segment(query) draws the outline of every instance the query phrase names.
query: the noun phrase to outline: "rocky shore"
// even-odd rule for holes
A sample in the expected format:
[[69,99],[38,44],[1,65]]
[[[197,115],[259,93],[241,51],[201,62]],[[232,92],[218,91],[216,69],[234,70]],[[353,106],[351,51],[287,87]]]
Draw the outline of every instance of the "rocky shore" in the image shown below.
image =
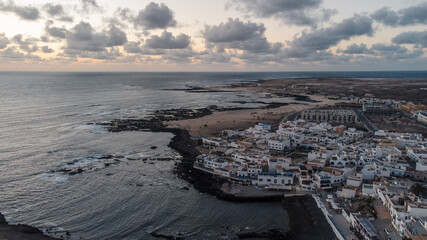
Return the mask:
[[[120,119],[109,122],[98,123],[111,132],[134,131],[169,132],[174,135],[168,146],[180,154],[182,158],[181,161],[177,162],[173,171],[180,178],[190,183],[196,189],[200,192],[209,194],[215,196],[219,199],[228,201],[239,202],[272,201],[282,201],[284,206],[288,211],[290,223],[290,230],[278,229],[271,229],[261,232],[241,232],[236,235],[237,239],[336,239],[332,230],[325,220],[322,213],[311,196],[286,198],[282,196],[238,196],[226,192],[221,189],[223,185],[229,183],[228,180],[204,171],[194,168],[195,158],[201,154],[197,149],[199,141],[190,134],[189,130],[176,125],[170,125],[170,122],[177,121],[196,120],[203,119],[207,116],[211,117],[214,113],[225,112],[232,113],[246,108],[229,109],[216,106],[211,106],[203,109],[181,109],[161,110],[157,111],[150,117],[142,119]],[[256,102],[265,105],[259,109],[278,109],[289,104],[283,103],[275,103]],[[293,97],[301,101],[309,101],[318,102],[307,96],[283,93],[283,97]],[[152,236],[166,239],[170,239],[171,236],[163,235],[153,232]],[[184,91],[211,91],[208,89],[188,89]],[[209,128],[205,122],[204,128]],[[216,90],[212,89],[212,91],[222,91]]]
[[59,240],[59,239],[44,235],[44,233],[38,229],[34,227],[26,225],[20,224],[16,225],[12,225],[8,224],[6,220],[2,214],[0,212],[0,239],[3,240],[38,240]]
[[[200,153],[196,148],[198,144],[192,137],[187,130],[183,130],[176,128],[159,127],[156,123],[152,129],[148,128],[140,129],[142,130],[169,132],[175,134],[168,145],[182,156],[182,160],[177,164],[173,171],[181,178],[192,184],[194,188],[203,193],[211,194],[222,200],[237,202],[276,201],[282,201],[285,209],[288,211],[290,226],[290,230],[286,231],[282,229],[271,229],[261,232],[242,232],[237,234],[237,239],[308,239],[334,239],[336,238],[332,230],[324,218],[323,214],[317,206],[314,200],[311,196],[285,198],[281,196],[253,197],[248,196],[242,197],[237,197],[231,194],[227,194],[221,191],[221,186],[228,180],[194,168],[193,165],[196,158]],[[151,235],[158,238],[170,239],[175,236],[164,235],[153,232]],[[123,126],[119,128],[115,127],[114,132],[132,129],[121,123],[115,126]]]

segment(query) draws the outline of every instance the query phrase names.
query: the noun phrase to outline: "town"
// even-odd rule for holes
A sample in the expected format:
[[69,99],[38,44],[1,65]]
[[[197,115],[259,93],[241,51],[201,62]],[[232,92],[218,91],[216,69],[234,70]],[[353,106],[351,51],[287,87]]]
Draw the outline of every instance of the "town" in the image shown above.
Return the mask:
[[371,98],[346,98],[351,102],[364,105],[360,108],[348,107],[327,107],[307,109],[295,114],[293,119],[286,118],[277,126],[261,123],[244,130],[223,130],[221,136],[209,138],[200,138],[200,149],[201,153],[193,167],[226,179],[235,185],[248,186],[263,191],[281,192],[285,197],[303,194],[311,194],[316,200],[339,239],[427,239],[427,199],[422,198],[427,195],[427,142],[421,133],[391,131],[379,128],[369,120],[367,116],[392,118],[397,114],[411,119],[424,128],[427,120],[426,106]]

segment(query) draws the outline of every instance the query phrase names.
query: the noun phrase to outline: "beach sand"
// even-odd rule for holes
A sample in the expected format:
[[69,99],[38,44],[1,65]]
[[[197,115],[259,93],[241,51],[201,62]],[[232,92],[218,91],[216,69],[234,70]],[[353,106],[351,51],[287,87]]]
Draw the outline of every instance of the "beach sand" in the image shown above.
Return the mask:
[[[313,100],[317,101],[319,102],[308,104],[292,104],[270,109],[249,109],[225,111],[216,111],[209,115],[200,118],[175,121],[171,121],[166,123],[168,127],[183,129],[188,130],[193,137],[203,136],[206,137],[218,136],[222,130],[231,129],[229,130],[245,129],[259,122],[273,124],[279,122],[282,118],[288,114],[317,106],[332,105],[343,102],[340,100],[333,100],[322,96],[312,95],[307,95]],[[253,91],[253,88],[242,88],[237,91]],[[257,89],[257,91],[261,91],[261,89]]]

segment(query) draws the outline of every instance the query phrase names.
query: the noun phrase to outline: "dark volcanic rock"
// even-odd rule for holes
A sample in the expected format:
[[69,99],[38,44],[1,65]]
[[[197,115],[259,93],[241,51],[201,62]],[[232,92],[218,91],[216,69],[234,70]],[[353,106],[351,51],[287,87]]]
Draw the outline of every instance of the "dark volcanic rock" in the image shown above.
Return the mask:
[[160,233],[152,232],[149,234],[153,236],[153,237],[166,239],[171,240],[184,240],[184,237],[180,236],[175,236],[162,234]]
[[311,239],[326,240],[336,239],[336,236],[329,225],[324,216],[322,212],[318,207],[314,199],[310,196],[305,196],[301,197],[294,197],[286,198],[282,201],[288,213],[289,217],[290,231],[286,234],[286,239],[311,240]]
[[273,229],[266,230],[268,231],[258,233],[256,232],[249,232],[241,233],[237,234],[238,238],[241,239],[266,239],[277,240],[288,239],[287,237],[287,233],[282,230],[274,229]]
[[6,239],[15,240],[59,240],[59,239],[44,235],[43,232],[36,228],[31,226],[21,224],[15,225],[9,225],[3,215],[0,212],[0,238],[5,237]]

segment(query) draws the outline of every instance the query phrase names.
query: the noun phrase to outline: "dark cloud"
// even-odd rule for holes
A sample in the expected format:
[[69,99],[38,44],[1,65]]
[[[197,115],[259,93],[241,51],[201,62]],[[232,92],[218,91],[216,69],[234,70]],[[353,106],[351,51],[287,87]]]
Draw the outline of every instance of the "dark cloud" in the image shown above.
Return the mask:
[[226,53],[225,53],[206,52],[200,54],[200,59],[202,63],[210,63],[208,64],[215,63],[227,63],[231,62],[231,58],[232,59],[230,55]]
[[418,24],[427,24],[427,2],[424,2],[417,5],[396,11],[394,11],[389,8],[385,7],[378,10],[371,14],[371,17],[378,22],[382,23],[388,26],[404,26]]
[[424,52],[420,49],[415,49],[411,51],[409,50],[405,47],[394,44],[389,45],[380,43],[378,44],[374,44],[371,48],[371,49],[374,53],[372,55],[378,56],[384,59],[396,60],[403,59],[417,58],[421,56]]
[[37,45],[38,39],[34,38],[26,38],[25,40],[22,34],[18,34],[14,36],[13,35],[12,42],[16,44],[17,44],[22,51],[24,51],[28,53],[36,52],[38,50],[38,46]]
[[[135,25],[143,28],[148,30],[153,29],[164,29],[168,27],[174,27],[178,24],[174,18],[174,12],[170,9],[164,4],[159,4],[152,2],[147,5],[145,9],[141,10],[135,18],[134,21]],[[124,14],[124,12],[121,13]]]
[[0,58],[1,60],[18,61],[24,61],[25,59],[25,54],[16,50],[16,48],[12,47],[10,47],[3,51],[0,51]]
[[20,51],[18,51],[16,47],[12,46],[14,47],[10,47],[2,51],[0,51],[0,61],[5,62],[20,62],[32,60],[33,61],[39,61],[43,60],[38,56],[30,53],[25,54]]
[[371,50],[377,51],[381,51],[388,52],[386,51],[393,52],[402,51],[406,52],[407,50],[407,49],[398,45],[387,45],[382,43],[372,44]]
[[384,7],[380,9],[371,14],[371,16],[373,19],[386,25],[393,26],[397,25],[398,21],[399,23],[399,18],[398,14],[394,11],[390,10],[388,7]]
[[6,37],[5,33],[0,33],[0,49],[3,49],[7,47],[10,42],[10,40]]
[[55,51],[47,46],[42,46],[41,49],[43,53],[51,53]]
[[358,45],[357,44],[353,44],[349,46],[344,50],[337,51],[343,53],[350,55],[356,54],[360,56],[365,56],[365,58],[374,57],[378,59],[387,60],[398,60],[405,59],[416,58],[420,57],[423,53],[422,49],[415,49],[411,51],[405,47],[395,44],[390,44],[376,43],[378,44],[373,44],[371,48],[367,48],[366,44],[362,44]]
[[353,44],[349,46],[344,50],[338,50],[338,52],[340,52],[348,54],[365,54],[370,52],[370,51],[367,47],[367,45],[362,43],[363,44]]
[[420,46],[424,48],[427,48],[427,31],[419,32],[412,31],[410,32],[403,32],[399,34],[392,39],[392,42],[398,44],[413,44],[416,46]]
[[245,23],[239,20],[238,18],[236,19],[229,18],[228,21],[217,26],[206,26],[202,33],[205,38],[208,42],[217,43],[224,42],[243,41],[248,40],[254,37],[263,35],[265,31],[265,28],[263,24],[257,24],[249,21]]
[[336,13],[336,10],[325,9],[321,9],[320,6],[323,1],[321,0],[231,0],[227,6],[235,6],[239,10],[246,13],[253,13],[256,17],[267,18],[273,17],[277,19],[281,19],[285,23],[297,25],[309,25],[313,26],[321,22],[329,20],[330,17]]
[[127,41],[127,37],[126,33],[121,30],[113,25],[112,25],[108,31],[106,33],[106,45],[107,47],[120,46],[124,45]]
[[124,46],[125,51],[129,53],[145,55],[162,55],[166,53],[167,52],[163,49],[154,49],[146,48],[143,44],[143,43],[139,41],[137,42],[129,42],[126,44]]
[[54,16],[66,14],[65,13],[62,5],[60,4],[59,4],[48,3],[44,5],[43,8],[50,16]]
[[217,52],[222,52],[226,49],[239,49],[254,53],[277,53],[283,45],[280,43],[270,43],[264,36],[265,28],[263,24],[258,24],[251,22],[243,22],[238,19],[231,19],[230,17],[226,23],[222,23],[216,26],[206,26],[202,33],[207,43],[208,48],[216,47]]
[[56,20],[68,22],[72,22],[73,20],[73,18],[72,17],[67,15],[64,10],[64,7],[60,4],[59,4],[48,3],[44,5],[43,8],[49,16],[55,18]]
[[127,41],[127,37],[125,33],[119,29],[114,26],[110,26],[110,28],[108,31],[98,32],[94,31],[92,27],[89,23],[81,22],[73,27],[71,31],[66,34],[66,48],[67,52],[75,54],[75,51],[101,52],[106,51],[106,47],[123,46]]
[[164,31],[160,36],[154,35],[147,39],[146,42],[145,46],[148,48],[159,49],[181,49],[189,47],[191,41],[190,40],[190,36],[189,36],[185,34],[181,34],[175,37],[169,32]]
[[0,1],[0,11],[5,12],[9,12],[13,13],[17,15],[22,19],[27,20],[37,20],[40,16],[39,10],[35,7],[29,6],[21,6],[17,5],[12,1],[11,0],[6,3],[5,3],[1,0]]
[[50,21],[50,20],[46,22],[45,29],[46,33],[53,37],[64,39],[65,39],[66,35],[68,32],[66,28],[64,27],[58,28],[60,27],[51,27],[51,26],[53,23],[53,21]]
[[340,23],[332,25],[331,27],[318,29],[308,33],[304,33],[301,35],[295,38],[290,42],[289,41],[290,48],[286,49],[290,57],[304,57],[316,51],[321,50],[326,50],[333,46],[337,45],[340,41],[344,40],[348,40],[352,37],[364,35],[370,35],[373,33],[373,29],[371,19],[365,16],[356,15],[350,18],[344,20]]
[[244,50],[251,53],[264,53],[273,54],[278,53],[283,46],[283,44],[279,43],[269,43],[265,37],[255,37],[255,38],[247,40],[248,41],[234,42],[223,45],[223,47],[230,48],[234,48]]
[[169,61],[167,62],[184,63],[190,63],[193,61],[193,57],[198,55],[198,53],[190,49],[176,49],[168,51],[167,50],[166,54],[162,55],[162,60]]
[[102,60],[115,60],[118,58],[122,57],[123,55],[119,50],[115,48],[112,48],[105,51],[97,52],[91,52],[87,51],[83,52],[77,52],[78,57],[83,58],[95,59]]

